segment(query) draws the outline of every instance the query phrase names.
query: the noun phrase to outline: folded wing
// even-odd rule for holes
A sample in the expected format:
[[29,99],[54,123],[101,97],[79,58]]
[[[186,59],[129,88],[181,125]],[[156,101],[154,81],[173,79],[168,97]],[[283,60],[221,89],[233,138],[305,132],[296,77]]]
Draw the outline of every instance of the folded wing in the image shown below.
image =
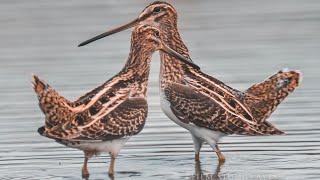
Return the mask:
[[117,139],[123,137],[130,136],[134,135],[138,133],[143,129],[147,115],[147,101],[143,98],[128,98],[120,104],[114,109],[107,114],[97,119],[93,119],[88,123],[84,125],[71,123],[70,122],[57,126],[53,129],[48,129],[42,130],[42,135],[58,140],[79,141],[101,141]]
[[[84,134],[87,133],[92,133],[92,129],[99,127],[100,129],[99,133],[102,137],[111,135],[112,133],[101,128],[103,121],[109,125],[105,126],[110,128],[112,124],[108,124],[116,119],[126,115],[128,110],[137,116],[131,116],[132,120],[126,119],[131,123],[137,118],[143,119],[142,116],[138,116],[138,114],[143,112],[135,111],[133,107],[135,104],[139,110],[147,105],[144,99],[134,98],[129,97],[130,95],[130,89],[121,81],[113,81],[112,84],[108,83],[108,82],[92,91],[86,96],[79,101],[71,102],[61,96],[52,88],[47,84],[42,81],[36,76],[33,76],[33,85],[39,99],[39,104],[46,117],[46,121],[45,126],[39,129],[40,134],[56,139],[90,139],[91,136]],[[119,132],[125,127],[123,123],[118,126],[115,122],[116,128],[120,128]],[[134,126],[128,134],[135,132],[137,128]],[[120,111],[125,111],[122,115]],[[120,113],[119,117],[116,113]],[[121,123],[121,119],[117,122]],[[122,110],[119,106],[123,108]]]
[[205,96],[210,99],[216,103],[222,108],[226,110],[229,113],[239,118],[247,123],[254,125],[257,122],[250,111],[250,110],[243,102],[243,93],[232,88],[226,85],[220,81],[210,76],[205,74],[197,70],[191,69],[185,73],[184,79],[187,85],[195,91]]
[[164,89],[165,95],[170,102],[172,111],[181,122],[186,123],[192,123],[200,127],[203,127],[211,130],[218,131],[228,134],[258,135],[281,134],[282,132],[278,130],[274,127],[270,125],[264,124],[252,124],[242,120],[242,119],[230,113],[223,108],[215,101],[202,94],[195,91],[191,88],[185,85],[178,84],[174,83],[174,84],[169,85]]

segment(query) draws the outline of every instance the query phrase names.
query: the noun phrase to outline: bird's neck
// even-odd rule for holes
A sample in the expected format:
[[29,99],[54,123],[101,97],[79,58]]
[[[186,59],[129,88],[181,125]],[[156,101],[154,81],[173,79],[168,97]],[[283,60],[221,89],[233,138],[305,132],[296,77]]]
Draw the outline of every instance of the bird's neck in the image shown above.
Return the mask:
[[131,94],[133,94],[133,96],[146,96],[150,66],[151,57],[153,52],[150,49],[140,46],[139,43],[134,43],[134,45],[132,45],[128,59],[124,67],[120,73],[121,77],[126,81],[128,85],[132,90]]
[[[183,67],[183,63],[175,58],[175,57],[170,56],[167,54],[160,52],[161,61],[160,78],[160,84],[161,88],[164,88],[166,84],[174,82],[180,82],[184,73]],[[182,40],[182,39],[177,29],[177,27],[172,27],[168,28],[163,28],[163,31],[164,29],[166,35],[164,40],[167,45],[174,50],[180,54],[190,59],[189,53],[188,49]]]

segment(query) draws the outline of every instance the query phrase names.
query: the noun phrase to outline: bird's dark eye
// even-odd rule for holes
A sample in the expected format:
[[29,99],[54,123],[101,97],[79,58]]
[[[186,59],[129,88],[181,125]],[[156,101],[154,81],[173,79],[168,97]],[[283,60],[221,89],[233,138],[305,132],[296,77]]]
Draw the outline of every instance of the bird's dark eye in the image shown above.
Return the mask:
[[160,37],[160,34],[157,30],[155,33],[156,37]]
[[160,7],[155,7],[153,10],[153,12],[158,13],[162,10],[161,9]]

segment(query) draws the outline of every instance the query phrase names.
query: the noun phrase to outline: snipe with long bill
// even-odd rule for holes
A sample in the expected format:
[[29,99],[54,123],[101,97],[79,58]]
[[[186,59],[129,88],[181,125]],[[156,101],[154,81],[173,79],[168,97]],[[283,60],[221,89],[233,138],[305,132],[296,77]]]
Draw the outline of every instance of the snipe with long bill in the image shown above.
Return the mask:
[[85,157],[82,170],[82,177],[89,177],[89,172],[86,164],[91,156],[104,152],[110,153],[111,159],[110,165],[108,173],[111,177],[114,173],[114,166],[115,160],[120,150],[130,137],[136,135],[143,129],[147,115],[148,109],[146,95],[152,53],[158,50],[183,61],[188,61],[185,57],[179,54],[166,45],[163,41],[163,35],[157,28],[146,25],[141,25],[134,28],[131,38],[131,46],[128,59],[122,70],[110,79],[93,90],[87,93],[75,101],[68,100],[60,95],[49,85],[34,75],[32,83],[38,98],[40,108],[45,116],[45,125],[39,128],[38,131],[41,135],[55,140],[64,145],[84,151]]
[[230,87],[217,79],[202,72],[199,67],[192,62],[187,48],[183,42],[177,27],[177,12],[173,6],[166,2],[156,1],[147,6],[140,14],[137,18],[130,22],[108,31],[84,42],[80,44],[80,46],[140,24],[147,24],[156,27],[162,31],[164,35],[163,40],[168,46],[180,54],[187,58],[187,61],[181,61],[160,51],[161,59],[160,81],[161,97],[161,106],[164,112],[168,117],[179,125],[187,129],[191,134],[194,142],[195,154],[195,159],[199,161],[199,154],[202,144],[205,142],[209,144],[217,154],[220,162],[224,162],[225,158],[220,151],[217,144],[220,138],[229,134],[258,135],[273,135],[282,134],[284,133],[266,120],[281,102],[299,85],[300,77],[300,72],[293,70],[280,71],[263,82],[255,84],[247,90],[243,92]]

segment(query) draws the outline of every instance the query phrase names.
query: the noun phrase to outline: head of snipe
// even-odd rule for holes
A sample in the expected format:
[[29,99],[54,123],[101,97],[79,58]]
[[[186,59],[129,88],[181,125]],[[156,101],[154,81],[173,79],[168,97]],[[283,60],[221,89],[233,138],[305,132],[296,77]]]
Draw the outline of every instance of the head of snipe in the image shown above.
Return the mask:
[[167,83],[181,81],[184,73],[184,63],[191,65],[197,68],[199,67],[193,64],[189,56],[189,53],[187,48],[183,42],[177,28],[177,19],[178,17],[177,12],[173,6],[169,3],[160,1],[156,1],[147,6],[140,14],[137,18],[132,21],[128,23],[108,31],[96,37],[82,43],[79,45],[84,45],[99,39],[135,26],[144,25],[149,25],[158,28],[163,34],[163,42],[167,44],[171,48],[188,59],[187,62],[180,62],[177,58],[167,55],[166,53],[160,52],[161,56],[161,86]]
[[[171,49],[164,41],[164,35],[162,31],[155,27],[145,24],[137,24],[132,32],[131,41],[131,46],[129,56],[127,61],[124,67],[113,79],[122,79],[124,85],[128,87],[128,84],[134,84],[140,88],[145,93],[146,91],[147,83],[150,67],[151,56],[155,51],[159,50],[164,53],[175,58],[188,63],[188,59]],[[102,34],[90,39],[79,45],[80,46],[84,45],[102,38],[106,36],[105,33]]]

